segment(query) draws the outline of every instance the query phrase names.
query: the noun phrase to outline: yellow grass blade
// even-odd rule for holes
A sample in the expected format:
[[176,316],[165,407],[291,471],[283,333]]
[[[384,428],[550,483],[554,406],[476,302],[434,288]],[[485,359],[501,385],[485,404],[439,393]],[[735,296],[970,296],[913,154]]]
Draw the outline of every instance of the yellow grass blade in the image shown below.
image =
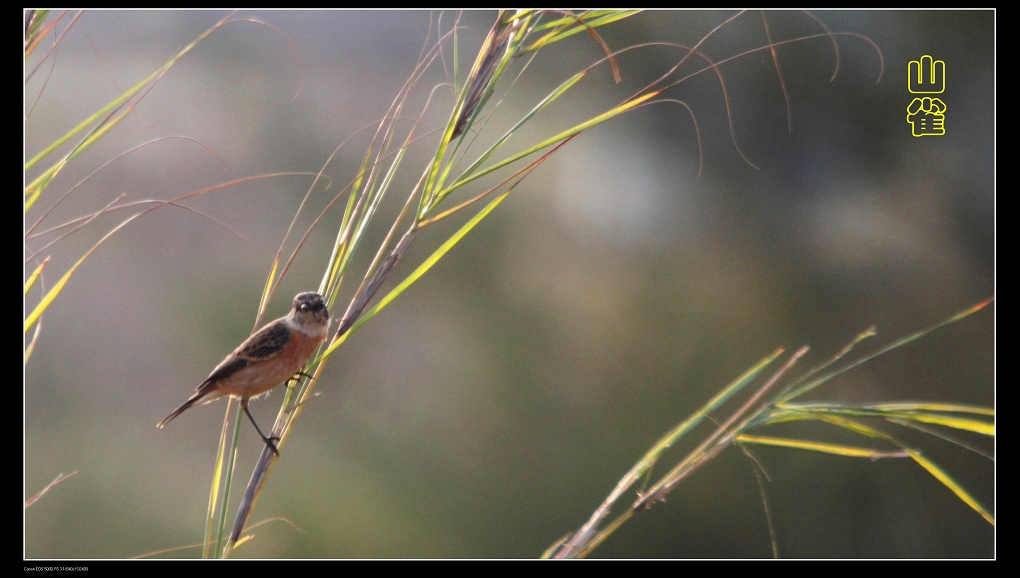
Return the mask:
[[991,525],[995,526],[995,520],[989,512],[961,486],[933,462],[922,456],[920,453],[908,450],[909,453],[912,458],[955,494],[965,503],[973,509],[987,521]]
[[24,294],[26,295],[41,274],[50,257],[46,257],[43,261],[33,272],[25,283],[24,290]]
[[849,457],[856,457],[874,459],[894,457],[909,457],[908,453],[904,451],[889,452],[867,448],[838,444],[764,436],[745,435],[736,437],[738,442],[765,445],[795,449],[799,449]]

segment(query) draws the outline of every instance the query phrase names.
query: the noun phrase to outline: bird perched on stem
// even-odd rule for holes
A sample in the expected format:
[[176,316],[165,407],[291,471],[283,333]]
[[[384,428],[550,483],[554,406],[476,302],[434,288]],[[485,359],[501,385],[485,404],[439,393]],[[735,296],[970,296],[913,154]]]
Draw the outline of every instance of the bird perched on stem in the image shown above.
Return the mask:
[[239,398],[241,407],[267,446],[278,455],[275,443],[279,438],[265,436],[248,410],[248,400],[301,375],[306,375],[301,371],[309,358],[326,338],[330,315],[323,296],[314,292],[303,292],[294,297],[293,307],[288,315],[272,321],[248,338],[219,364],[201,384],[190,398],[157,425],[160,429],[180,414],[193,406],[205,404],[225,396]]

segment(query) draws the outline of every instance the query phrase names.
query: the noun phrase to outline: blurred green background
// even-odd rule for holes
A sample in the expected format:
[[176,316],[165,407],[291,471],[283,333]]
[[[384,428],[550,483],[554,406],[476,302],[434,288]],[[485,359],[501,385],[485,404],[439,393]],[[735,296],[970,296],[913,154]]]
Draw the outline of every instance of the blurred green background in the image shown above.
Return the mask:
[[[841,66],[834,82],[831,41],[813,38],[777,49],[790,100],[791,132],[776,67],[767,51],[750,53],[722,66],[733,115],[732,137],[716,75],[699,74],[667,94],[688,104],[648,106],[586,134],[557,153],[421,281],[337,351],[290,438],[253,515],[255,539],[236,552],[238,558],[531,558],[582,523],[648,446],[743,371],[779,346],[813,348],[795,375],[826,360],[872,323],[880,330],[861,352],[944,318],[994,293],[994,11],[816,12],[830,30],[863,35],[880,47],[886,70],[868,41],[840,35]],[[39,342],[25,370],[25,497],[33,495],[60,473],[78,472],[24,512],[26,558],[123,558],[200,542],[223,403],[193,409],[162,430],[154,428],[250,330],[272,258],[312,178],[291,176],[253,181],[188,202],[247,238],[190,211],[165,207],[126,227],[87,261],[45,316]],[[268,24],[234,23],[216,32],[168,72],[120,127],[62,173],[25,221],[57,225],[126,195],[126,200],[168,199],[238,177],[277,172],[317,172],[338,144],[385,113],[441,17],[431,12],[275,11],[240,13]],[[993,557],[995,530],[915,464],[903,460],[867,461],[757,448],[781,557]],[[86,11],[26,85],[26,159],[149,73],[227,13],[213,11]],[[734,447],[684,482],[668,501],[638,515],[596,551],[594,557],[754,558],[771,556],[770,536],[751,461]],[[843,376],[812,395],[813,400],[857,403],[913,399],[994,405],[994,308]],[[621,84],[602,66],[575,93],[517,135],[519,149],[622,100],[677,62],[677,51],[651,48],[620,57]],[[553,86],[603,55],[593,38],[580,34],[540,55],[494,113],[489,130],[499,133]],[[946,135],[914,139],[905,120],[907,63],[927,53],[947,62]],[[734,13],[674,11],[643,14],[599,32],[613,50],[654,40],[692,45]],[[994,512],[994,463],[948,442],[906,430],[890,430],[921,447]],[[309,239],[266,315],[283,316],[294,293],[317,288],[331,243],[336,212]],[[717,62],[767,43],[761,13],[749,13],[715,33],[700,49]],[[102,218],[30,260],[27,270],[49,254],[47,287],[126,212]],[[301,228],[355,172],[371,131],[359,135],[327,169],[335,187],[316,193]],[[823,29],[799,11],[766,14],[773,40],[819,35]],[[468,67],[495,14],[471,11],[462,17],[461,71]],[[424,234],[394,276],[402,277],[453,230],[454,223]],[[239,495],[262,443],[245,423],[237,471]],[[416,103],[449,78],[454,53],[447,45],[444,63],[416,86]],[[55,199],[105,163],[142,143],[169,136],[188,136],[143,147],[105,167],[43,218]],[[282,395],[251,403],[260,424],[271,424]],[[439,87],[429,123],[438,128],[448,114],[450,91]],[[817,425],[793,435],[865,443]],[[28,238],[25,257],[34,256],[53,235]],[[400,191],[412,187],[419,174],[407,170]],[[991,441],[966,439],[990,454]],[[194,548],[161,556],[195,557]],[[444,32],[456,15],[441,16]],[[45,55],[37,49],[26,71]]]

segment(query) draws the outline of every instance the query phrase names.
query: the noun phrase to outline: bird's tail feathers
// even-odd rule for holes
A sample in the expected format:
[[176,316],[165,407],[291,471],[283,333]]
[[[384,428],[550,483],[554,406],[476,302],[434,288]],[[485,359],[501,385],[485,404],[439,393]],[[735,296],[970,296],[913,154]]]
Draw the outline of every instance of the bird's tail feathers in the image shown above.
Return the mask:
[[215,395],[216,391],[203,391],[201,389],[175,410],[167,417],[157,424],[157,428],[162,428],[179,415],[188,409],[194,406],[210,402],[223,396],[221,395]]

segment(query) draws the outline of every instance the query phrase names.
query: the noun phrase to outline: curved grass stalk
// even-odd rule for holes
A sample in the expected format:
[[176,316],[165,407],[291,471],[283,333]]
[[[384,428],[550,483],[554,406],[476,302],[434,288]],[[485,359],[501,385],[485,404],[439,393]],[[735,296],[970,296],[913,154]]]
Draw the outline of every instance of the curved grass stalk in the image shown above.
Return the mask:
[[[854,406],[830,404],[794,404],[792,399],[849,370],[919,339],[937,329],[962,320],[988,305],[993,299],[987,299],[927,328],[910,334],[841,368],[830,370],[807,386],[792,390],[788,387],[777,396],[762,401],[762,395],[798,360],[796,355],[729,418],[647,491],[638,493],[637,499],[614,520],[603,528],[599,526],[626,490],[647,473],[663,449],[672,445],[692,428],[687,425],[721,405],[723,393],[730,395],[746,385],[769,363],[773,361],[780,352],[760,362],[658,442],[620,481],[607,498],[580,529],[551,545],[543,554],[544,558],[584,558],[637,513],[661,501],[687,476],[732,444],[756,444],[849,457],[875,460],[889,458],[910,458],[989,523],[994,525],[994,516],[948,473],[918,450],[900,441],[895,437],[864,422],[860,418],[879,418],[898,425],[905,420],[937,425],[988,436],[994,436],[994,424],[989,421],[967,416],[994,417],[994,409],[946,403],[896,402]],[[872,448],[817,440],[805,440],[748,433],[768,426],[791,421],[814,421],[828,423],[866,438],[879,441],[893,449]],[[857,337],[832,359],[795,383],[826,369],[849,353],[863,338],[875,334],[871,328]]]

